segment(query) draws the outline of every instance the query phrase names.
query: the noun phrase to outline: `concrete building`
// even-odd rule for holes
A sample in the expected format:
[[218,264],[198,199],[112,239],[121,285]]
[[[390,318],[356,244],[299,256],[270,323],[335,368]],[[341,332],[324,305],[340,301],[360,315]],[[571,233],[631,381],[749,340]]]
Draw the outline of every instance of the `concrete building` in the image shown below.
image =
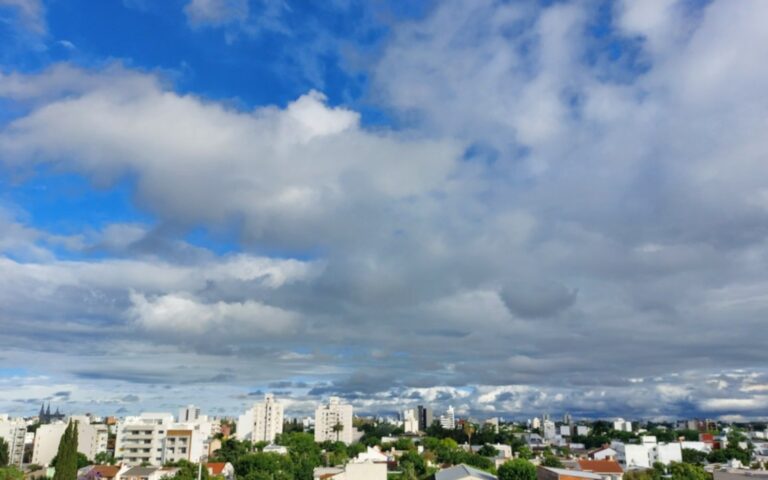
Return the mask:
[[163,452],[162,459],[163,463],[176,462],[184,460],[197,463],[202,456],[208,452],[201,431],[191,428],[172,428],[167,430],[163,443]]
[[612,442],[611,446],[616,452],[616,459],[621,465],[626,470],[642,468],[651,468],[655,462],[659,462],[664,465],[668,465],[673,462],[682,462],[682,451],[680,443],[657,443],[655,437],[651,436],[641,437],[641,444],[626,444],[616,441]]
[[440,417],[440,423],[443,428],[447,430],[451,430],[455,429],[456,425],[455,418],[455,412],[452,406],[449,406],[445,413]]
[[529,421],[530,427],[532,429],[537,429],[541,428],[541,420],[537,417],[535,417]]
[[264,395],[264,401],[255,403],[252,408],[239,417],[237,425],[236,435],[239,440],[249,440],[253,442],[259,442],[264,441],[270,443],[274,442],[277,435],[283,432],[284,415],[283,406],[275,400],[273,394],[269,393]]
[[316,409],[315,416],[315,442],[334,441],[341,441],[348,445],[352,443],[353,439],[353,407],[348,404],[343,404],[338,397],[330,397],[328,404],[321,405]]
[[617,431],[632,432],[632,423],[629,421],[627,421],[622,418],[617,418],[613,423],[613,429]]
[[201,409],[192,405],[186,407],[179,410],[178,421],[179,423],[194,422],[201,420]]
[[174,425],[174,419],[171,414],[157,413],[143,413],[139,416],[130,416],[118,423],[115,450],[115,458],[120,459],[128,465],[139,465],[146,462],[152,465],[158,466],[163,464],[164,444],[167,432]]
[[417,419],[418,411],[415,409],[407,409],[403,411],[403,428],[405,433],[417,433],[420,431],[419,422],[418,417]]
[[22,419],[12,419],[7,415],[0,415],[0,437],[8,444],[8,459],[9,465],[22,466],[27,429],[26,422]]
[[550,441],[554,440],[556,436],[556,426],[554,422],[549,420],[543,422],[542,432],[543,430],[543,436],[545,440]]
[[587,436],[589,433],[590,429],[588,426],[582,425],[578,425],[575,427],[575,431],[576,435],[581,436]]
[[[32,463],[44,466],[48,466],[57,453],[61,438],[68,424],[61,422],[39,426],[35,434],[32,457]],[[87,417],[77,417],[78,451],[83,454],[90,460],[94,460],[97,454],[107,451],[108,435],[108,429],[106,425],[88,423]]]

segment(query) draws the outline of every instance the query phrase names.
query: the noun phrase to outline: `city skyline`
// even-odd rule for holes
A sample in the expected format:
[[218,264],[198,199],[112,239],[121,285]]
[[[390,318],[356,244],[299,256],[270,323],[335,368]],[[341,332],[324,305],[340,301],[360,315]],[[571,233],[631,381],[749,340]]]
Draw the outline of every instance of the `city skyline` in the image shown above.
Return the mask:
[[32,415],[44,401],[71,411],[108,415],[175,410],[193,402],[212,415],[233,415],[270,392],[284,401],[286,411],[311,412],[330,397],[341,397],[361,413],[393,412],[421,404],[433,406],[436,418],[450,404],[462,415],[525,418],[547,412],[585,417],[763,419],[768,411],[768,329],[768,126],[768,2],[757,0],[540,1],[316,2],[292,0],[69,0],[0,0],[0,414]]

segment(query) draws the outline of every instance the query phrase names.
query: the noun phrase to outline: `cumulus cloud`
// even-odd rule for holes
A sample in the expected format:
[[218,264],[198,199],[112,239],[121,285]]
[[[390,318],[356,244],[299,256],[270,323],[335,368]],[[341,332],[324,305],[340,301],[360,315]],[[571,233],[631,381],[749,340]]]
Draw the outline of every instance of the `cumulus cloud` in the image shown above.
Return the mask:
[[[623,2],[611,9],[605,36],[590,35],[596,13],[588,3],[560,2],[547,6],[477,2],[442,2],[422,18],[395,25],[372,68],[373,97],[407,121],[408,129],[372,129],[352,108],[331,104],[321,92],[310,91],[285,105],[239,110],[199,96],[179,93],[158,75],[116,65],[93,71],[62,64],[36,74],[6,72],[0,79],[0,95],[23,107],[0,131],[0,157],[9,170],[30,171],[42,164],[83,175],[102,187],[127,176],[136,181],[136,205],[155,216],[159,225],[115,224],[70,241],[68,248],[82,252],[94,248],[125,257],[61,261],[46,246],[50,235],[6,214],[7,235],[0,240],[0,309],[6,332],[0,340],[14,360],[53,364],[70,340],[88,332],[103,341],[92,354],[107,358],[107,349],[130,352],[132,364],[113,356],[98,366],[75,360],[58,371],[89,381],[102,379],[149,384],[239,382],[246,386],[233,397],[281,381],[292,382],[294,408],[304,409],[321,395],[343,393],[361,409],[392,408],[407,402],[454,403],[462,412],[539,413],[544,410],[660,417],[695,412],[755,414],[764,403],[765,294],[767,197],[764,182],[767,51],[765,2]],[[170,251],[189,248],[178,235],[200,225],[213,231],[234,226],[244,252],[279,251],[303,260],[284,260],[251,253],[223,257],[199,247],[181,259]],[[14,256],[24,244],[40,249],[23,259]],[[38,360],[10,347],[47,351]],[[253,372],[252,362],[268,362],[269,372]],[[604,53],[621,44],[616,56]]]

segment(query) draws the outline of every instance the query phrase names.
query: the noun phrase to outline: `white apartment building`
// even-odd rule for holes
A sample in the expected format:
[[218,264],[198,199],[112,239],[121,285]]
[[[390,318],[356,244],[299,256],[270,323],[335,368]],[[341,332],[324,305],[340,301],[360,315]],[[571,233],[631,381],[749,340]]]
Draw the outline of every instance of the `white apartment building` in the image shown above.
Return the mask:
[[541,420],[537,417],[535,417],[529,421],[531,429],[537,429],[541,427]]
[[557,434],[556,431],[556,423],[550,420],[545,420],[543,423],[542,430],[543,436],[545,440],[550,441],[554,440]]
[[[35,434],[33,445],[32,463],[44,466],[48,466],[57,453],[61,438],[67,426],[65,422],[39,426]],[[106,425],[100,424],[90,424],[88,417],[72,417],[72,420],[77,420],[78,444],[78,452],[82,453],[90,460],[94,460],[97,454],[107,451],[108,429]]]
[[655,462],[659,462],[665,465],[668,465],[673,462],[682,462],[682,451],[680,443],[656,443],[655,437],[642,437],[642,444],[627,444],[616,441],[612,442],[611,446],[616,452],[616,460],[626,469],[651,468]]
[[417,411],[416,409],[407,409],[403,411],[403,427],[405,433],[419,433],[419,423]]
[[207,416],[201,414],[193,405],[180,410],[179,418],[184,422],[175,422],[173,416],[167,413],[143,413],[138,416],[127,417],[118,424],[114,456],[129,466],[141,465],[144,461],[153,466],[159,466],[165,463],[186,460],[196,463],[209,449],[209,443],[214,431],[214,422],[209,421]]
[[440,416],[440,423],[443,428],[447,430],[451,430],[455,429],[456,425],[455,418],[455,412],[453,407],[449,406],[445,413]]
[[0,415],[0,436],[8,445],[9,465],[21,466],[23,461],[24,449],[27,428],[26,423],[23,419],[12,419],[7,415]]
[[[330,397],[328,404],[322,405],[317,408],[315,414],[315,442],[334,441],[341,441],[348,445],[352,443],[353,439],[353,407],[348,404],[342,404],[338,397]],[[341,431],[334,431],[336,425],[340,425]]]
[[132,466],[139,465],[146,461],[149,465],[159,466],[163,464],[164,444],[168,429],[173,428],[174,420],[172,414],[158,413],[143,413],[138,416],[130,416],[118,423],[115,447],[115,458],[122,459],[123,463]]
[[277,435],[283,433],[284,413],[282,404],[276,401],[273,394],[265,394],[264,401],[255,403],[253,407],[240,416],[238,420],[236,435],[239,440],[249,440],[253,442],[258,442],[265,441],[269,443],[273,443]]
[[613,429],[617,431],[633,432],[632,431],[632,425],[631,421],[627,421],[622,418],[617,418],[613,423]]

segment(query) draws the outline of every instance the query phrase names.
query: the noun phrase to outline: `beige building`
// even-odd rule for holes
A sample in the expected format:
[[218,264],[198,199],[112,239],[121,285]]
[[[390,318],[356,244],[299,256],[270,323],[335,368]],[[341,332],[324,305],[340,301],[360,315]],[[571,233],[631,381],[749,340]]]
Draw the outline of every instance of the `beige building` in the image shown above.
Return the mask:
[[273,394],[266,394],[263,402],[257,402],[238,419],[236,435],[239,440],[249,440],[253,442],[258,442],[265,441],[269,443],[273,443],[277,435],[283,432],[284,413],[282,404],[276,401]]
[[[35,433],[33,445],[32,463],[44,466],[48,466],[57,453],[61,438],[68,424],[61,422],[56,424],[41,425]],[[90,460],[94,460],[97,454],[107,451],[108,429],[106,425],[88,423],[87,417],[77,417],[78,451],[83,454]]]
[[353,442],[353,407],[348,404],[342,404],[338,397],[330,397],[328,404],[322,405],[316,409],[315,416],[315,442],[334,441],[341,441],[348,445]]

